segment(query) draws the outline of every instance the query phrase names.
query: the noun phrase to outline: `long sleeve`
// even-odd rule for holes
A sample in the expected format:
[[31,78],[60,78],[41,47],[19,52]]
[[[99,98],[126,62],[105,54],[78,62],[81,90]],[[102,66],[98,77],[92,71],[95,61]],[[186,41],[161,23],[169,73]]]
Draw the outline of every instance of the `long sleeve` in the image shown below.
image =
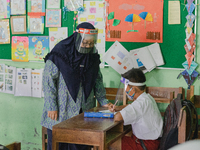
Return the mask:
[[57,97],[58,93],[57,84],[59,77],[59,72],[56,66],[49,60],[48,60],[45,65],[43,76],[43,83],[44,97],[44,101],[48,102],[47,103],[46,107],[48,108],[45,108],[49,111],[54,111],[58,110],[57,105]]
[[109,102],[106,98],[106,91],[103,84],[103,77],[100,71],[99,69],[97,80],[96,78],[95,88],[94,92],[95,90],[95,96],[98,101],[100,104],[102,106],[109,103]]

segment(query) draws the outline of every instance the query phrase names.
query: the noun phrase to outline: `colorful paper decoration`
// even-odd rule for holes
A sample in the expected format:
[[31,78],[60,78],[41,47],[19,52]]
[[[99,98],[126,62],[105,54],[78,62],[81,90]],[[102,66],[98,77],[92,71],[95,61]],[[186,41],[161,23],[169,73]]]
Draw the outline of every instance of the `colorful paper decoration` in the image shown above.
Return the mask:
[[113,25],[114,26],[120,25],[119,24],[121,20],[115,19],[114,18]]
[[194,70],[195,70],[198,65],[198,64],[193,61],[192,62],[190,66],[190,68],[187,61],[186,61],[182,64],[185,69],[188,73],[190,76]]
[[153,18],[151,14],[147,12],[142,12],[138,15],[145,21],[144,28],[146,28],[146,21],[148,21],[152,22],[153,20]]
[[[117,0],[107,0],[105,1],[106,5],[105,4],[106,12],[106,41],[110,41],[114,42],[117,38],[111,38],[110,33],[110,31],[121,31],[121,38],[117,40],[120,42],[136,42],[153,43],[157,42],[158,43],[162,43],[163,41],[163,3],[165,2],[158,0],[149,1],[139,0],[140,1],[121,0],[115,1]],[[143,12],[147,12],[146,14],[144,13],[142,17],[147,20],[146,21],[139,17],[141,21],[137,22],[132,22],[131,20],[133,19],[125,19],[128,15],[132,14],[132,18],[134,18],[133,14],[138,16]],[[147,32],[151,32],[160,33],[160,38],[148,38],[147,40],[146,36]],[[120,20],[120,22],[116,27],[115,23],[113,27],[114,18]],[[146,23],[146,29],[145,26],[145,21]],[[152,20],[151,18],[150,16],[152,16]],[[146,19],[145,16],[143,16],[146,15]]]
[[127,31],[127,33],[130,32],[138,32],[138,30],[133,30],[134,23],[136,22],[140,22],[141,21],[138,15],[134,14],[128,14],[130,15],[126,16],[125,21],[127,22],[131,22],[132,24],[132,29]]
[[43,61],[43,59],[47,54],[49,51],[49,37],[47,36],[31,36],[27,37],[29,38],[29,60],[32,61]]
[[15,61],[28,62],[28,46],[29,40],[28,42],[28,37],[17,36],[13,36],[12,39],[12,60]]
[[114,12],[110,12],[112,13],[109,13],[108,18],[108,20],[114,19]]
[[190,76],[186,70],[185,70],[179,74],[177,78],[178,78],[182,75],[184,78],[188,86],[188,89],[190,89],[190,87],[193,83],[198,76],[199,78],[199,73],[194,70]]

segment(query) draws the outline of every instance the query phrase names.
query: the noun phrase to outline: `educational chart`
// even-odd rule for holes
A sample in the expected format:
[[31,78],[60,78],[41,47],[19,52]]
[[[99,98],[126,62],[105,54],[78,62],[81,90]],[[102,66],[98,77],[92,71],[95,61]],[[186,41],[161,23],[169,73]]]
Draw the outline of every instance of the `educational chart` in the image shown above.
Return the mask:
[[15,61],[28,62],[28,37],[22,36],[24,37],[20,36],[13,36],[12,39],[12,60]]
[[163,1],[159,0],[143,1],[145,0],[131,0],[133,1],[127,0],[120,1],[112,0],[107,0],[106,3],[106,41],[115,41],[117,40],[121,42],[155,42],[162,43],[163,41]]
[[4,85],[5,81],[5,64],[0,64],[0,92],[4,92],[5,90],[5,83]]
[[63,27],[59,28],[49,28],[49,41],[50,51],[52,50],[54,46],[62,40],[68,37],[68,28],[66,27]]
[[29,39],[29,60],[32,61],[43,61],[43,59],[49,51],[49,37],[47,36],[30,36],[28,37]]
[[104,2],[100,1],[85,1],[84,4],[85,10],[84,12],[79,14],[78,18],[78,22],[79,24],[83,22],[88,22],[94,25],[98,30],[98,36],[97,45],[98,53],[100,54],[104,54],[105,52],[105,19],[104,21],[105,9]]
[[43,69],[33,69],[31,72],[31,96],[33,97],[37,97],[41,98],[42,96],[42,77]]
[[5,93],[14,94],[15,90],[15,83],[16,71],[16,67],[8,66],[6,66],[5,69]]
[[15,94],[13,95],[18,96],[31,96],[31,69],[27,68],[17,68],[16,73],[16,81]]

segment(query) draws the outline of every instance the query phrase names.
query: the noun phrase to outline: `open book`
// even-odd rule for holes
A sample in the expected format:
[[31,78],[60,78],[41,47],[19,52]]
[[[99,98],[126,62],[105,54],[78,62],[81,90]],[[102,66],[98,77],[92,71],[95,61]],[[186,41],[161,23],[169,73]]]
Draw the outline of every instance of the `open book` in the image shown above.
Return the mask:
[[155,68],[155,67],[159,66],[164,65],[164,63],[162,55],[159,44],[157,43],[155,43],[148,46],[132,50],[130,52],[131,57],[133,61],[134,66],[132,67],[137,68],[138,68],[142,69],[144,73],[148,71],[149,72]]

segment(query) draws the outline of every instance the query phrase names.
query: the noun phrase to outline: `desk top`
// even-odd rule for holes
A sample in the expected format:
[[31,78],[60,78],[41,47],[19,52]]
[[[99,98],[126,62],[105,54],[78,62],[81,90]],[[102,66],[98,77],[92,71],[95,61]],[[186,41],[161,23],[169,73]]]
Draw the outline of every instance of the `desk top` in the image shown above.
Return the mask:
[[[122,121],[118,122],[115,122],[113,118],[112,119],[108,118],[84,118],[84,113],[82,113],[80,114],[62,122],[58,124],[53,126],[53,129],[61,129],[76,130],[80,130],[101,132],[105,132],[110,129],[119,124],[123,122]],[[101,110],[105,110],[108,108],[99,107],[95,107],[89,110],[90,111],[97,112]]]

